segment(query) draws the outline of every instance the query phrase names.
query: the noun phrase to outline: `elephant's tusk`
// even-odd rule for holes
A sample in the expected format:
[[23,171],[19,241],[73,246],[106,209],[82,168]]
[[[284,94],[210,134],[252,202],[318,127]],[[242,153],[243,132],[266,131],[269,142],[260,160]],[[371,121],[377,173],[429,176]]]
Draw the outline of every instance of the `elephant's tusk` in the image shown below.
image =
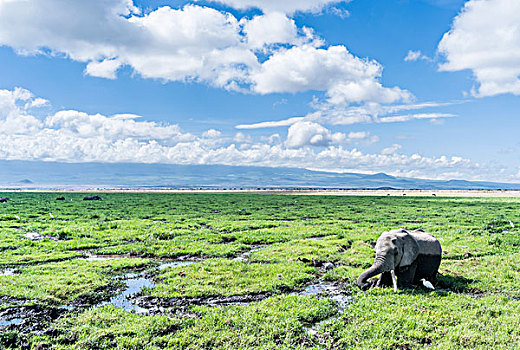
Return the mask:
[[396,279],[395,272],[394,270],[390,270],[393,284],[394,292],[397,292],[397,283]]

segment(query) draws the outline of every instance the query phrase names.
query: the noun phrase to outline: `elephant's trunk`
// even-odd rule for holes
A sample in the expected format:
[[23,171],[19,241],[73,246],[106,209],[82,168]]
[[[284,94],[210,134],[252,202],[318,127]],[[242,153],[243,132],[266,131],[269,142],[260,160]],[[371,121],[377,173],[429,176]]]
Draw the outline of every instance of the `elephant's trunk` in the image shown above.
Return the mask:
[[385,272],[385,268],[384,267],[385,263],[385,259],[382,257],[376,257],[374,263],[369,269],[364,272],[358,277],[357,282],[358,287],[364,290],[368,289],[370,287],[370,283],[366,283],[368,279],[381,273]]

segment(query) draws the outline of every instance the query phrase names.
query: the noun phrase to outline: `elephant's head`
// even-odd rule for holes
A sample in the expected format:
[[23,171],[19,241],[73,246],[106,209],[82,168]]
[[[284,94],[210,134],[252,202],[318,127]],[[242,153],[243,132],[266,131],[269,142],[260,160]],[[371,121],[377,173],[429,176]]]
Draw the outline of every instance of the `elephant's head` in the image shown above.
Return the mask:
[[418,242],[405,230],[392,230],[381,235],[377,241],[374,249],[376,255],[373,265],[367,270],[361,274],[357,280],[357,285],[364,290],[372,286],[367,280],[372,277],[385,272],[392,272],[392,276],[395,288],[396,284],[394,271],[398,271],[399,267],[410,266],[417,257],[419,250]]

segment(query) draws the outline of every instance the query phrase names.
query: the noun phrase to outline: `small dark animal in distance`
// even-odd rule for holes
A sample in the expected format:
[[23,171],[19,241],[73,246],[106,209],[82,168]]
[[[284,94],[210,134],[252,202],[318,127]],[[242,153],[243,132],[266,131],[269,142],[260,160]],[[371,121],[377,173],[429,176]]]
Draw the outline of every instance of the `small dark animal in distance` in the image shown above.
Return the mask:
[[62,201],[60,200],[65,200],[65,197],[61,196],[62,197],[57,197],[56,200]]
[[2,197],[1,199],[0,197],[0,203],[5,203],[10,199],[6,197]]
[[99,196],[95,195],[96,196],[86,196],[82,199],[85,200],[101,200],[103,199]]

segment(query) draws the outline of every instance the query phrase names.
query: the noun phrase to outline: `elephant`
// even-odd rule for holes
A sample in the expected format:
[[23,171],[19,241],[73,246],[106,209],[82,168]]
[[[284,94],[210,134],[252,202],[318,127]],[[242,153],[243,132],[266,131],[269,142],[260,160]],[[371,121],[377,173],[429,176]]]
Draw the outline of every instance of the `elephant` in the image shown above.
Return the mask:
[[[389,286],[393,285],[395,292],[398,288],[410,288],[420,283],[422,278],[435,284],[436,276],[441,262],[442,250],[440,243],[434,236],[421,230],[410,231],[403,229],[398,229],[385,232],[379,237],[374,248],[376,255],[373,265],[367,270],[361,274],[357,280],[357,284],[363,291],[374,285],[380,287]],[[380,278],[375,282],[370,283],[368,279],[381,273]]]
[[85,200],[102,200],[102,198],[100,196],[96,195],[92,196],[86,196],[82,199]]

